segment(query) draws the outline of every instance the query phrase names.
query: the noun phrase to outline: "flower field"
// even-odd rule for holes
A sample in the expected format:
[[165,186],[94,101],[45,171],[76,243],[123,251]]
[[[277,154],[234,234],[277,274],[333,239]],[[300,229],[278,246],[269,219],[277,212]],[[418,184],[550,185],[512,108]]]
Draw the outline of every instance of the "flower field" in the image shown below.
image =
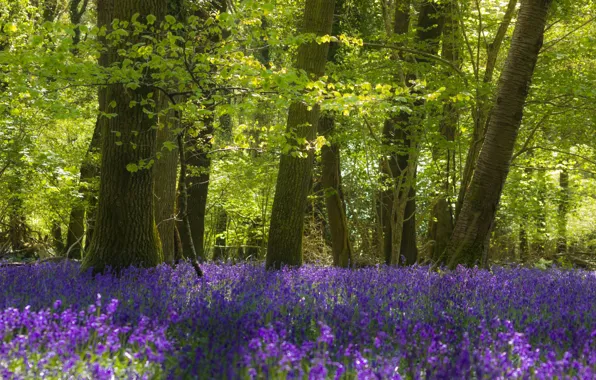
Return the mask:
[[197,279],[191,265],[181,265],[174,269],[164,265],[150,270],[130,269],[121,276],[80,274],[78,265],[69,263],[0,268],[0,377],[4,379],[35,378],[256,378],[273,379],[296,378],[428,379],[561,378],[596,378],[596,274],[583,271],[494,268],[493,272],[463,269],[438,273],[424,267],[404,268],[367,268],[352,271],[308,266],[301,269],[267,273],[261,265],[204,265],[205,278]]

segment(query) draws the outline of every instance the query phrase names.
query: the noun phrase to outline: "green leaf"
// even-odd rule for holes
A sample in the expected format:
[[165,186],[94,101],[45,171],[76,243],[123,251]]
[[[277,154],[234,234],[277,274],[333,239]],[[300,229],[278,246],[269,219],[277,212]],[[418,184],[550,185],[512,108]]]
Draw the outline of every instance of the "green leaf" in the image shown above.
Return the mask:
[[127,171],[134,173],[138,171],[139,170],[138,165],[133,163],[128,163],[126,167]]
[[151,14],[146,17],[147,21],[148,26],[149,25],[153,25],[156,20],[156,17],[153,15]]
[[166,15],[165,18],[166,22],[168,22],[170,24],[174,24],[176,21],[175,17],[174,17],[170,15]]

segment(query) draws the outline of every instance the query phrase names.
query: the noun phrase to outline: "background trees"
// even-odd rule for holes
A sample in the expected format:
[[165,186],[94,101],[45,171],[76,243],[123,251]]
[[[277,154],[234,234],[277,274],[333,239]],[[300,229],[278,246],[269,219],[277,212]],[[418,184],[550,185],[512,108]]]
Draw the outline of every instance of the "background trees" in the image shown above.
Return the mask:
[[[513,101],[512,91],[503,88],[509,73],[504,58],[516,53],[512,25],[521,26],[525,14],[516,0],[503,4],[490,0],[458,2],[342,0],[331,10],[331,2],[259,1],[169,2],[170,8],[121,8],[108,16],[104,1],[0,1],[0,246],[3,253],[84,256],[105,250],[98,268],[107,263],[111,254],[125,265],[134,262],[128,248],[107,247],[132,235],[131,244],[154,257],[160,247],[167,262],[191,251],[181,222],[178,136],[185,137],[189,217],[195,248],[201,259],[268,259],[271,266],[317,261],[332,264],[398,263],[403,255],[407,263],[431,261],[473,264],[480,250],[473,247],[470,261],[443,254],[455,224],[454,247],[462,241],[461,224],[478,226],[464,200],[480,185],[503,195],[474,206],[490,209],[478,238],[490,261],[535,261],[541,258],[585,265],[594,249],[595,169],[594,100],[594,3],[587,1],[561,2],[546,15],[544,42],[539,52],[526,101],[516,99],[525,117],[508,140],[508,151],[497,174],[485,173],[487,163],[493,166],[500,153],[489,151],[490,143],[503,138],[503,128],[497,128],[500,96]],[[302,236],[306,203],[328,204],[320,228]],[[311,161],[320,163],[322,186],[311,189]],[[111,200],[99,203],[99,214],[94,211],[97,189],[107,198],[108,188],[113,189]],[[97,164],[100,160],[112,168],[98,178]],[[305,59],[310,49],[317,52],[317,60]],[[319,20],[306,15],[316,7]],[[91,238],[93,219],[99,238]],[[524,8],[540,2],[523,0]],[[530,38],[530,31],[521,31],[522,38]]]

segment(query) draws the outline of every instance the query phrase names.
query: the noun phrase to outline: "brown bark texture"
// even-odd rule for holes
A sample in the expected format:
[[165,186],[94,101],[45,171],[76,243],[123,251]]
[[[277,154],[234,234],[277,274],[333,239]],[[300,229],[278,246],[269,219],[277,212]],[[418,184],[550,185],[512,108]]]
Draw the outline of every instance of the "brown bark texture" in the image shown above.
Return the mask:
[[330,141],[329,145],[323,146],[321,150],[321,158],[322,170],[321,177],[332,243],[333,265],[343,267],[348,267],[352,265],[352,248],[349,236],[349,231],[345,205],[341,184],[340,148],[338,143],[333,141],[335,123],[334,116],[324,115],[320,117],[318,128],[320,134]]
[[510,50],[498,85],[496,102],[491,112],[485,139],[469,189],[465,196],[461,212],[457,221],[452,238],[447,249],[449,267],[453,268],[459,264],[470,266],[477,265],[486,266],[490,235],[503,187],[507,177],[519,128],[522,120],[524,104],[528,93],[532,77],[542,43],[546,19],[550,3],[548,0],[523,0],[514,32]]
[[213,121],[211,116],[207,116],[202,128],[198,131],[187,131],[185,144],[186,148],[186,163],[190,169],[186,176],[187,198],[187,211],[191,228],[190,235],[186,228],[179,227],[179,231],[182,239],[183,252],[187,255],[191,252],[191,236],[198,259],[202,261],[205,259],[205,253],[204,240],[206,207],[210,176],[211,159],[208,154],[211,148],[211,141],[213,134]]
[[[156,148],[158,152],[156,161],[153,167],[154,172],[155,216],[155,220],[161,243],[161,247],[163,252],[164,261],[169,264],[174,263],[175,249],[175,228],[176,220],[175,216],[176,202],[177,169],[179,156],[178,149],[172,149],[163,145],[168,142],[170,147],[176,146],[176,136],[172,131],[175,127],[178,121],[173,110],[169,110],[159,117],[159,128],[157,132],[157,139]],[[166,109],[170,103],[164,94],[160,93],[158,98],[162,109]]]
[[[474,126],[473,133],[467,155],[456,206],[455,216],[456,220],[462,208],[464,198],[472,178],[480,151],[485,137],[489,113],[492,106],[492,93],[485,88],[481,88],[477,98],[477,102],[474,112],[473,110]],[[488,46],[486,66],[482,81],[482,86],[487,87],[492,83],[497,61],[501,48],[517,6],[518,0],[509,0],[508,6],[492,43]]]
[[[159,264],[162,259],[155,225],[153,197],[154,173],[151,168],[142,168],[135,172],[128,171],[127,165],[154,158],[156,151],[156,118],[151,119],[143,110],[140,102],[156,92],[149,86],[143,83],[136,89],[125,88],[122,84],[109,84],[99,109],[107,109],[116,114],[115,118],[101,118],[102,150],[100,186],[97,219],[91,244],[88,252],[83,261],[82,269],[93,268],[94,271],[104,271],[108,267],[116,271],[129,266],[150,267]],[[150,14],[156,16],[155,28],[159,25],[167,10],[167,2],[163,0],[149,0],[141,2],[129,0],[99,0],[97,6],[99,27],[109,25],[113,19],[128,20],[136,13],[140,14],[139,20],[143,20]],[[122,58],[117,55],[117,47],[109,46],[106,55],[106,64],[116,63]],[[130,107],[133,100],[137,104]]]
[[[312,151],[304,151],[299,147],[299,151],[294,151],[281,157],[270,223],[266,264],[269,269],[280,268],[285,265],[298,266],[302,264],[302,243],[304,216],[312,173],[313,159]],[[313,33],[319,36],[331,34],[335,2],[334,0],[306,0],[303,24],[303,33]],[[307,104],[297,102],[290,105],[286,130],[289,134],[293,134],[298,138],[304,138],[308,141],[312,141],[315,137],[319,116],[319,111],[316,105],[311,110]],[[323,75],[328,53],[329,45],[325,43],[319,44],[313,41],[301,45],[298,50],[297,68],[305,71],[310,77],[315,78]],[[296,145],[296,141],[291,141],[292,145]]]

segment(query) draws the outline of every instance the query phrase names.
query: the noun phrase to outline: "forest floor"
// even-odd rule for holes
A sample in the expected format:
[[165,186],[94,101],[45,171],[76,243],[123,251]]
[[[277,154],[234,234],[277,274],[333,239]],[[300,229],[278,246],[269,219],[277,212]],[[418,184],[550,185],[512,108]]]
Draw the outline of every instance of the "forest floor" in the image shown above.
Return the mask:
[[0,267],[0,378],[131,378],[135,377],[162,378],[389,378],[549,378],[559,377],[594,378],[596,374],[596,273],[582,270],[510,268],[495,267],[492,271],[461,269],[450,272],[431,271],[426,267],[399,268],[371,267],[352,271],[325,267],[306,266],[300,269],[266,272],[261,264],[224,265],[204,264],[205,277],[197,279],[191,266],[183,264],[174,269],[164,265],[149,270],[129,269],[120,276],[81,274],[77,262]]

